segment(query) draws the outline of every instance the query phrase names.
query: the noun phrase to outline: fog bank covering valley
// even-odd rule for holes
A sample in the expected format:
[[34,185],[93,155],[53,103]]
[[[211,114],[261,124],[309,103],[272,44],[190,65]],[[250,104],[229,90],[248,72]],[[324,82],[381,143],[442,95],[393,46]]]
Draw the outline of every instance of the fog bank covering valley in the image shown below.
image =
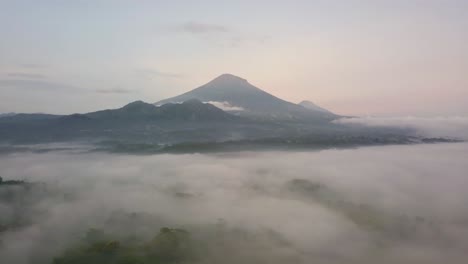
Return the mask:
[[[0,157],[0,175],[4,180],[25,180],[27,185],[0,185],[0,256],[3,263],[76,263],[77,254],[112,256],[118,256],[110,262],[106,259],[98,263],[138,263],[151,257],[158,260],[152,263],[438,263],[449,260],[453,263],[465,263],[468,254],[466,250],[468,243],[467,171],[468,143],[402,146],[368,147],[355,149],[308,152],[246,152],[208,155],[196,154],[172,155],[123,155],[99,153],[79,153],[67,150],[44,153],[11,153]],[[153,248],[166,248],[166,252],[154,253]]]

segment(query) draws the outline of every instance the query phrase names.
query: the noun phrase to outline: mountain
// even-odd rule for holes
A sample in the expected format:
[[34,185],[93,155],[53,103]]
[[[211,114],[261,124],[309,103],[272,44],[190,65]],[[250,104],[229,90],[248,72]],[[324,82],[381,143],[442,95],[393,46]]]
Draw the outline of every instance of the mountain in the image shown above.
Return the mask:
[[5,117],[17,115],[15,114],[17,113],[11,112],[7,113],[0,113],[0,118]]
[[[81,114],[63,115],[58,116],[38,114],[18,114],[14,116],[0,118],[0,142],[25,142],[29,143],[46,142],[56,142],[72,140],[124,140],[134,142],[158,142],[170,143],[182,141],[191,141],[216,140],[232,138],[233,131],[237,127],[245,134],[254,129],[244,128],[246,122],[240,117],[228,113],[212,105],[195,99],[176,104],[166,104],[158,106],[140,101],[133,102],[119,108]],[[259,134],[265,133],[262,129]]]
[[74,141],[98,143],[119,151],[151,151],[172,146],[171,151],[184,152],[207,150],[223,150],[227,148],[234,150],[264,148],[286,149],[387,144],[404,144],[414,142],[411,132],[398,128],[371,128],[363,126],[347,126],[330,121],[338,116],[310,102],[303,102],[299,105],[288,102],[265,92],[241,78],[229,74],[225,74],[190,92],[153,104],[136,101],[119,108],[86,113],[67,115],[29,114],[17,114],[0,118],[0,152],[3,143],[16,144],[30,144]]
[[206,84],[193,90],[183,94],[157,102],[155,105],[161,105],[169,103],[176,103],[186,101],[192,99],[197,99],[204,102],[208,102],[236,115],[243,116],[254,117],[258,119],[275,120],[300,120],[329,121],[338,117],[330,112],[319,111],[312,109],[307,109],[302,106],[283,100],[268,93],[252,85],[246,80],[230,74],[223,74]]
[[313,111],[317,111],[326,113],[333,114],[333,113],[328,110],[321,107],[317,105],[310,101],[305,100],[297,104],[305,108]]
[[196,99],[192,99],[179,103],[170,103],[159,106],[157,106],[140,101],[130,103],[119,109],[105,110],[86,114],[86,116],[92,119],[108,119],[131,120],[135,121],[139,120],[152,121],[197,121],[201,122],[208,121],[230,121],[238,118],[210,104],[202,102]]
[[13,123],[30,122],[34,122],[48,120],[56,119],[56,118],[60,117],[60,115],[56,115],[39,113],[20,113],[16,114],[12,114],[0,116],[0,123]]
[[181,103],[173,104],[171,103],[158,106],[140,101],[135,101],[117,109],[110,109],[82,114],[62,115],[36,114],[19,114],[4,116],[0,116],[0,123],[13,124],[31,123],[64,124],[69,124],[77,122],[83,123],[87,122],[96,121],[104,122],[117,121],[121,124],[115,124],[124,126],[129,122],[154,122],[177,121],[192,121],[201,122],[224,121],[234,121],[240,118],[228,113],[210,104],[202,102],[196,99],[192,99]]

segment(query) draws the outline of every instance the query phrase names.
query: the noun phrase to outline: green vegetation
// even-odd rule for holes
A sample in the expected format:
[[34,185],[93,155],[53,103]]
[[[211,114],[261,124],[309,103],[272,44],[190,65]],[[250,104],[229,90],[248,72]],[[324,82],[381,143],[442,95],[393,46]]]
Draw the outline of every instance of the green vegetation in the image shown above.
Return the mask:
[[193,258],[194,256],[191,250],[191,244],[190,235],[187,231],[180,229],[173,229],[165,227],[161,229],[157,235],[151,240],[143,243],[132,241],[119,241],[105,236],[102,231],[95,229],[90,229],[81,243],[76,247],[68,250],[61,256],[54,259],[52,264],[143,264],[150,263],[154,264],[163,263],[179,263]]
[[25,184],[25,181],[19,180],[6,180],[5,182],[1,176],[0,179],[0,188],[1,186],[14,185],[21,185]]
[[369,204],[355,203],[349,200],[338,192],[321,183],[314,182],[304,179],[294,179],[286,183],[286,188],[298,199],[318,203],[333,211],[342,215],[359,227],[367,231],[384,234],[388,238],[408,238],[417,231],[417,228],[428,227],[432,228],[428,222],[423,217],[417,216],[412,217],[402,214],[393,215],[386,212]]

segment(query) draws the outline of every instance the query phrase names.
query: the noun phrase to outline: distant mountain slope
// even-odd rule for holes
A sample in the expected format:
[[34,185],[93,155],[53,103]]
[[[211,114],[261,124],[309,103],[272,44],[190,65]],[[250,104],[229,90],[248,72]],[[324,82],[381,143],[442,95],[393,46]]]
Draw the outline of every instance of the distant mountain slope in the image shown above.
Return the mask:
[[236,127],[242,130],[241,134],[247,134],[256,128],[244,128],[245,123],[243,118],[230,114],[210,104],[204,103],[198,100],[190,100],[179,104],[166,104],[159,107],[140,101],[133,102],[117,109],[111,109],[81,114],[64,115],[60,116],[31,114],[19,114],[9,117],[0,118],[0,142],[56,142],[81,139],[88,140],[116,139],[136,142],[140,141],[161,142],[168,142],[212,140],[228,139],[233,137],[232,129]]
[[202,102],[198,100],[188,100],[184,102],[176,104],[165,104],[161,106],[157,106],[140,101],[138,101],[128,104],[121,108],[117,109],[94,112],[86,114],[86,116],[92,119],[113,119],[126,120],[167,121],[171,120],[182,121],[230,121],[238,118],[210,104]]
[[16,113],[12,112],[8,112],[10,113],[0,113],[0,118],[5,117],[16,115]]
[[202,148],[223,150],[227,148],[237,150],[243,149],[270,148],[286,149],[290,148],[308,148],[332,146],[348,146],[386,144],[407,144],[415,142],[432,142],[434,139],[424,139],[411,137],[412,131],[399,128],[372,128],[357,126],[347,126],[330,121],[338,116],[310,102],[304,102],[300,105],[284,101],[253,86],[243,79],[229,74],[225,74],[208,83],[192,91],[176,97],[161,101],[156,105],[138,101],[130,103],[120,108],[93,112],[67,115],[29,114],[17,114],[0,118],[0,144],[33,144],[49,142],[79,141],[108,144],[125,151],[151,151],[152,149],[170,151],[198,151]]
[[111,121],[118,121],[117,125],[124,126],[129,122],[151,122],[156,121],[160,122],[169,121],[195,121],[200,122],[223,121],[229,121],[238,120],[239,118],[224,111],[210,104],[193,99],[177,104],[166,104],[158,107],[154,105],[140,101],[133,102],[117,109],[110,109],[83,114],[61,115],[37,114],[18,114],[0,117],[0,123],[12,124],[41,123],[46,123],[50,125],[57,124],[70,124],[77,123],[81,124],[92,123],[91,121],[104,121],[109,123]]
[[288,110],[295,122],[278,121],[277,117],[267,120],[264,116],[256,120],[230,114],[210,104],[193,99],[179,103],[170,103],[159,106],[138,101],[126,105],[120,108],[81,114],[64,115],[22,114],[0,118],[0,145],[5,144],[30,144],[73,141],[101,142],[105,148],[115,149],[119,151],[140,152],[162,151],[173,152],[196,152],[206,150],[249,150],[274,148],[278,149],[303,148],[391,144],[408,144],[420,142],[444,142],[445,139],[426,139],[411,136],[411,131],[399,128],[372,128],[356,126],[346,126],[328,121],[327,116],[332,116],[324,112],[325,116],[309,115],[320,111],[312,111],[298,105],[288,108],[290,103],[283,104],[283,101],[257,91],[260,97],[279,102],[279,107]]
[[332,112],[317,105],[310,101],[306,100],[305,100],[297,104],[305,108],[310,110],[322,112],[327,113],[333,114]]
[[60,115],[45,114],[39,113],[33,113],[29,114],[25,113],[20,113],[16,114],[6,115],[0,116],[0,123],[13,123],[28,122],[32,122],[48,120],[56,119],[57,118],[62,116]]
[[192,99],[197,99],[204,102],[211,102],[214,104],[226,105],[234,109],[232,112],[242,116],[248,116],[267,119],[298,120],[308,120],[328,121],[338,117],[329,112],[318,111],[307,109],[299,105],[288,102],[272,95],[252,85],[242,78],[229,74],[223,74],[210,82],[202,86],[181,95],[157,102],[155,105],[160,105],[168,103],[177,103]]

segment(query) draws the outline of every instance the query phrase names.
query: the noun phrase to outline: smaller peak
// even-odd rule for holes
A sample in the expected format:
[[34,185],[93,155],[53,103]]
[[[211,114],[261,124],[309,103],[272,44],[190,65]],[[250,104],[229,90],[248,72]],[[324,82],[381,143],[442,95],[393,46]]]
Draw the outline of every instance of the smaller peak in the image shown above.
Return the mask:
[[181,104],[190,105],[194,105],[203,104],[203,102],[197,99],[190,99],[185,101]]
[[133,105],[146,104],[146,103],[141,100],[137,100],[137,101],[132,102],[126,105]]
[[123,109],[132,109],[137,108],[146,107],[150,106],[153,107],[155,106],[144,102],[140,100],[136,101],[135,101],[128,104],[123,107]]

